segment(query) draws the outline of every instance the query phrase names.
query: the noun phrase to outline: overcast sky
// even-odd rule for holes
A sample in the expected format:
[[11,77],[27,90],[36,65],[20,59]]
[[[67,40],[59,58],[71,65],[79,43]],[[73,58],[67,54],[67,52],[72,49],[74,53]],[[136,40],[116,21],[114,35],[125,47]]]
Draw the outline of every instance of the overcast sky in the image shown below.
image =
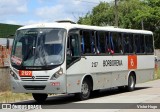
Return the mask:
[[58,20],[62,20],[67,19],[72,20],[76,22],[77,21],[79,17],[84,16],[87,12],[91,11],[94,6],[98,5],[99,2],[102,1],[110,2],[115,0],[0,0],[0,23],[17,24],[25,25],[30,24],[44,22],[52,22]]

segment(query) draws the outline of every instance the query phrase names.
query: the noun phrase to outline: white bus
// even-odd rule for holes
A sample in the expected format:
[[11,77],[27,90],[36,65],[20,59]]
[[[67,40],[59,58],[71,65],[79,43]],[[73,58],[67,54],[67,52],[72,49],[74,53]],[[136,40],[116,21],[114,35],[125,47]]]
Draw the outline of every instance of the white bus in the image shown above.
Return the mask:
[[12,49],[10,70],[11,78],[11,86],[13,92],[24,93],[32,93],[34,99],[38,102],[44,102],[49,94],[68,94],[73,93],[81,99],[79,100],[85,100],[89,98],[91,93],[98,90],[107,88],[116,87],[130,91],[134,90],[136,83],[141,83],[147,81],[152,80],[154,75],[154,54],[153,33],[150,31],[139,30],[125,29],[110,27],[103,27],[82,25],[65,22],[58,23],[49,23],[30,25],[22,27],[17,30]]

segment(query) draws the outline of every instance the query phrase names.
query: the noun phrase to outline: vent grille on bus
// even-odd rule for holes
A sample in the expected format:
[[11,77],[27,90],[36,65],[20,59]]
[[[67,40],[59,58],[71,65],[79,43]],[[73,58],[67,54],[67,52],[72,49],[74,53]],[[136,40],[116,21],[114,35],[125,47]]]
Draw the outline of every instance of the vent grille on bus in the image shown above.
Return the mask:
[[76,23],[70,20],[60,20],[55,22],[60,23],[67,23],[76,24]]
[[47,81],[49,78],[49,76],[33,76],[31,77],[21,77],[21,80],[24,81]]
[[24,85],[23,87],[27,90],[44,90],[46,86],[44,85]]

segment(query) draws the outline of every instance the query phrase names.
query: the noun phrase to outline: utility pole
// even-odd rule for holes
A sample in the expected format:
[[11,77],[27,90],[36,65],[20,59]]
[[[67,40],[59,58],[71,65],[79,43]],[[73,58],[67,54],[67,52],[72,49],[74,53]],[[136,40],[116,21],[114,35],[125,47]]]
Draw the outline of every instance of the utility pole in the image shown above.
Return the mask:
[[143,19],[141,22],[142,26],[142,30],[144,30],[144,26]]
[[118,5],[117,1],[119,0],[115,0],[115,26],[119,27],[118,26],[118,6],[117,3]]

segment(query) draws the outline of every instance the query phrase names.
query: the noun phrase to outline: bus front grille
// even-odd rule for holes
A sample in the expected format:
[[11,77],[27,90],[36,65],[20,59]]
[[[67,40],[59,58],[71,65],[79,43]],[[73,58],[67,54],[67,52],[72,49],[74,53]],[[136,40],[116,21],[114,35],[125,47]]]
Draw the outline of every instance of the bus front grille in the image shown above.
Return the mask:
[[24,85],[23,87],[27,90],[44,90],[46,86],[44,85]]
[[47,81],[49,78],[49,76],[33,76],[31,77],[21,77],[21,80],[24,81]]

